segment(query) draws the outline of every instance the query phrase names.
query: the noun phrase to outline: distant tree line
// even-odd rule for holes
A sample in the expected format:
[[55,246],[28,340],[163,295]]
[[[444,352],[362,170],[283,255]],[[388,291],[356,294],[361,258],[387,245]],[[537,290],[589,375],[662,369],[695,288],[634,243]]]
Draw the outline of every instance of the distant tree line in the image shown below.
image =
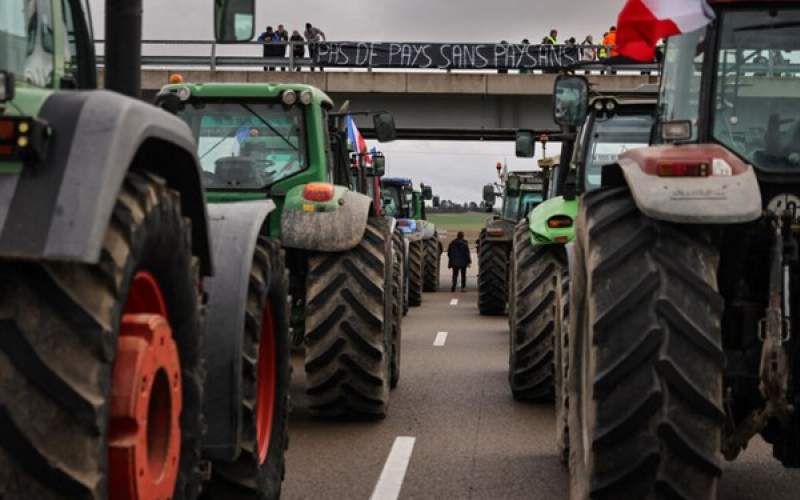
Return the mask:
[[480,203],[472,201],[468,202],[455,202],[451,200],[441,200],[438,208],[430,206],[426,210],[431,213],[460,213],[473,211],[483,211],[485,207],[483,200]]

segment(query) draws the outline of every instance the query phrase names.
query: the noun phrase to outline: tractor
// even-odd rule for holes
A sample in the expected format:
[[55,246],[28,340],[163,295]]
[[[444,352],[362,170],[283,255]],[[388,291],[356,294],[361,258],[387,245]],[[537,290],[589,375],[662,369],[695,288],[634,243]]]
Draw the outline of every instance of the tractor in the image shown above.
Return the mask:
[[518,171],[503,173],[499,169],[500,185],[488,184],[483,187],[483,200],[487,211],[492,213],[498,196],[502,198],[502,206],[499,214],[494,215],[486,221],[486,226],[481,230],[478,242],[479,263],[478,280],[478,307],[481,315],[505,315],[508,296],[508,267],[515,225],[543,201],[544,187],[544,177],[541,171]]
[[406,254],[404,307],[407,312],[408,306],[416,307],[421,305],[423,292],[430,292],[438,290],[439,263],[442,247],[434,225],[426,220],[425,200],[435,200],[430,186],[421,185],[420,190],[414,190],[411,179],[403,178],[384,178],[382,182],[383,194],[383,206],[389,216],[396,217],[404,237]]
[[[242,224],[250,223],[264,242],[284,248],[292,302],[291,327],[294,346],[302,348],[305,356],[306,390],[312,413],[324,417],[384,418],[388,408],[389,392],[399,381],[400,330],[402,317],[399,267],[402,261],[392,240],[400,237],[394,219],[382,216],[378,178],[386,160],[381,155],[367,159],[363,153],[355,152],[346,129],[352,113],[334,112],[332,100],[317,88],[301,84],[224,84],[179,82],[162,87],[155,101],[185,121],[196,139],[211,213],[219,211],[225,225],[236,223],[229,214],[239,203],[249,201],[274,206],[274,210],[242,214]],[[374,115],[375,130],[381,140],[392,140],[395,133],[392,115],[382,113]]]
[[417,222],[418,229],[422,234],[423,259],[424,263],[422,278],[423,292],[437,292],[439,288],[440,276],[440,261],[443,248],[436,226],[427,219],[426,201],[431,201],[435,208],[439,206],[438,197],[433,196],[432,187],[421,183],[419,190],[413,191],[413,217]]
[[[652,126],[655,101],[655,89],[641,88],[635,90],[610,93],[593,92],[583,121],[575,124],[558,124],[562,126],[562,154],[556,162],[540,161],[549,191],[546,199],[516,225],[511,253],[509,302],[510,344],[509,383],[515,399],[527,401],[547,401],[554,398],[566,404],[557,382],[560,378],[558,358],[561,354],[562,332],[568,310],[569,270],[566,247],[574,239],[574,221],[579,205],[575,189],[592,190],[599,187],[599,170],[602,165],[615,161],[621,151],[647,145]],[[517,141],[519,157],[533,157],[536,135],[526,131],[519,131]],[[557,107],[554,115],[560,116]]]
[[[140,101],[141,0],[106,0],[105,91],[96,90],[96,63],[87,1],[74,0],[30,1],[7,0],[0,7],[0,162],[0,409],[0,496],[10,500],[36,498],[194,499],[204,490],[211,495],[261,499],[278,497],[282,479],[288,405],[288,307],[282,255],[275,245],[242,251],[238,269],[219,259],[220,247],[251,242],[247,228],[222,234],[213,212],[209,222],[203,191],[203,175],[192,132],[180,119]],[[213,1],[215,40],[221,44],[251,40],[255,22],[254,1]],[[213,430],[221,425],[229,432],[219,441]]]
[[[733,461],[756,435],[772,447],[773,456],[785,467],[800,467],[800,341],[797,337],[800,278],[798,243],[800,184],[800,1],[730,1],[710,0],[713,20],[705,27],[668,38],[651,147],[629,150],[601,170],[597,189],[581,189],[572,253],[569,329],[564,386],[567,394],[570,491],[572,498],[658,498],[717,499],[724,459]],[[559,78],[555,91],[564,122],[574,122],[587,108],[587,82],[578,76]]]

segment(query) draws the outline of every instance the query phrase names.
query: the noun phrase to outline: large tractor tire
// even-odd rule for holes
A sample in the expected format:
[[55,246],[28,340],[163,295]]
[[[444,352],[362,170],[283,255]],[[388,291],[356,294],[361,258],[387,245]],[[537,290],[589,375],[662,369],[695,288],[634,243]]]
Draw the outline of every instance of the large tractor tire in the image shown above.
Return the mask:
[[307,391],[311,412],[324,417],[337,417],[384,418],[388,410],[391,370],[391,329],[386,324],[391,322],[392,256],[392,235],[387,222],[381,218],[370,218],[360,245],[346,252],[320,254],[310,257],[307,279],[305,372],[307,380]]
[[556,448],[562,463],[567,464],[569,456],[569,427],[568,422],[569,400],[569,392],[567,387],[569,372],[569,311],[570,281],[568,269],[565,267],[562,272],[559,288],[561,293],[560,314],[560,324],[556,331],[554,354],[555,359],[554,386],[556,426]]
[[507,243],[491,242],[486,240],[486,230],[482,229],[480,234],[479,245],[478,297],[478,307],[480,315],[502,315],[506,314],[508,291],[507,279],[509,274],[509,264],[510,250]]
[[255,251],[250,272],[242,349],[242,398],[240,402],[242,413],[242,433],[238,458],[235,462],[213,461],[211,478],[204,491],[204,497],[210,500],[220,498],[236,500],[269,500],[279,498],[285,471],[284,453],[288,446],[288,425],[290,369],[288,278],[284,263],[283,251],[278,242],[261,237]]
[[721,469],[720,451],[723,421],[723,354],[720,324],[724,303],[717,290],[718,251],[711,243],[708,228],[671,224],[653,220],[640,213],[627,187],[595,191],[584,198],[577,220],[571,320],[569,395],[570,476],[571,498],[684,498],[698,500],[716,499]]
[[424,241],[424,281],[423,288],[424,292],[437,292],[440,285],[440,265],[442,250],[441,242],[439,241],[438,234],[434,234],[433,238]]
[[422,302],[423,286],[423,279],[425,271],[424,260],[424,242],[420,240],[410,242],[409,247],[409,275],[408,279],[409,293],[409,305],[412,307],[420,306]]
[[511,273],[514,277],[509,316],[510,328],[509,382],[514,398],[521,401],[551,401],[554,396],[554,358],[555,336],[560,323],[560,294],[559,283],[565,264],[562,259],[563,247],[556,245],[532,245],[527,219],[516,226],[512,251]]
[[404,257],[404,239],[402,231],[396,227],[392,235],[393,276],[392,283],[391,307],[392,314],[391,357],[391,371],[390,386],[393,390],[399,383],[401,354],[402,332],[402,318],[404,314],[405,300],[405,292],[404,288],[406,280],[404,270],[405,266]]
[[159,498],[192,499],[198,495],[202,477],[198,468],[205,425],[202,408],[205,372],[204,317],[199,291],[199,261],[193,254],[190,222],[182,215],[179,194],[169,189],[162,179],[143,172],[128,172],[105,234],[103,247],[98,264],[0,262],[0,397],[0,496],[6,500],[70,498]]

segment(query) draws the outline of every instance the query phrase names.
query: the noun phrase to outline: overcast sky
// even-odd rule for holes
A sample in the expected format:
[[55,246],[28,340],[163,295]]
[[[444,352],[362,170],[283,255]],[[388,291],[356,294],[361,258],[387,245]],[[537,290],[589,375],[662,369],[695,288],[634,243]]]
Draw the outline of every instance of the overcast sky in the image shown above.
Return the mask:
[[[597,41],[614,21],[625,0],[375,0],[371,1],[359,0],[257,0],[257,26],[284,24],[290,30],[301,30],[307,21],[322,29],[330,40],[465,42],[494,42],[504,39],[515,43],[526,37],[536,44],[552,28],[558,29],[561,40],[574,36],[580,42],[589,33]],[[496,180],[495,163],[507,160],[510,168],[534,169],[535,161],[515,159],[513,143],[470,143],[408,141],[381,145],[387,156],[388,175],[413,177],[415,182],[430,183],[442,198],[458,201],[480,201],[482,184]],[[144,0],[144,37],[150,39],[212,39],[212,2],[208,0]],[[97,38],[103,38],[104,0],[90,0]],[[557,153],[557,145],[551,145],[547,153]]]

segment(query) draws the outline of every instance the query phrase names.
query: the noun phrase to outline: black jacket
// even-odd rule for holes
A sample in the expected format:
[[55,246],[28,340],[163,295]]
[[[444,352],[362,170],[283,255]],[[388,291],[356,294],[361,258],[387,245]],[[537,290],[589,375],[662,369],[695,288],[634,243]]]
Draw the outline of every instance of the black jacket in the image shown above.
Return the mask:
[[461,268],[468,267],[471,263],[471,256],[469,246],[465,239],[456,239],[449,244],[448,248],[449,268]]

